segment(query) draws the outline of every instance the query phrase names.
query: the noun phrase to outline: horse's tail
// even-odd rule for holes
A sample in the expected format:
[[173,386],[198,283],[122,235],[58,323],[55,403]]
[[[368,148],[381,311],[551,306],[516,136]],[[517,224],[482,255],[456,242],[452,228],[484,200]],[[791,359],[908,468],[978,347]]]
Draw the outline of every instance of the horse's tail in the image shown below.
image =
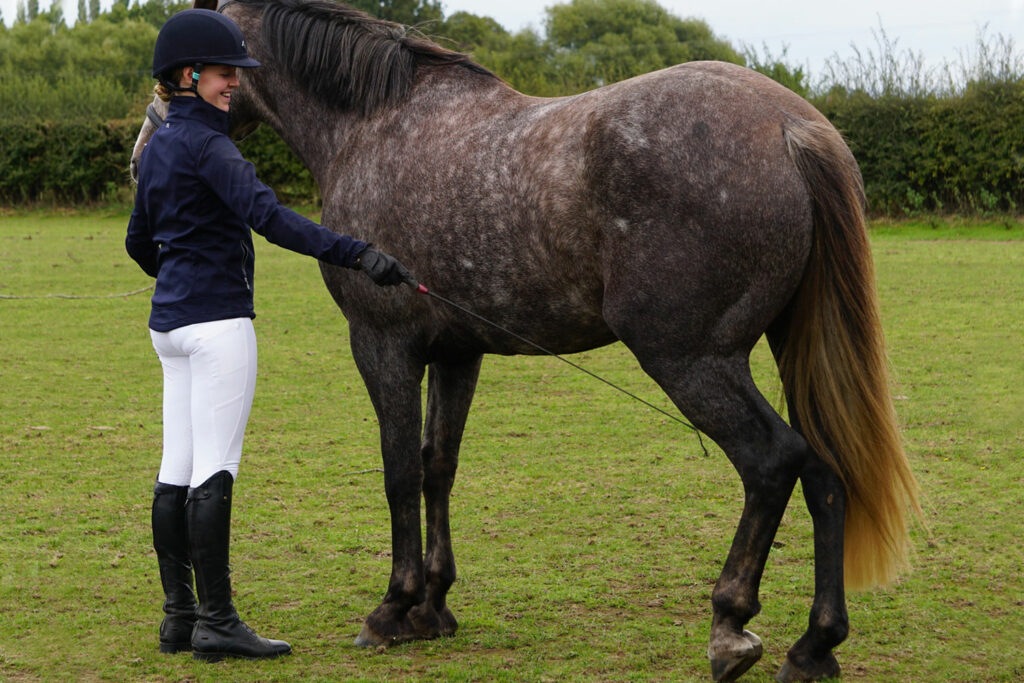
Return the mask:
[[789,308],[787,329],[782,330],[778,364],[791,415],[807,442],[841,477],[847,493],[845,532],[845,572],[847,584],[853,588],[889,583],[908,561],[908,512],[920,513],[916,483],[903,450],[890,391],[888,365],[878,305],[873,262],[866,233],[863,183],[859,168],[840,134],[828,123],[791,119],[783,128],[789,153],[805,180],[813,205],[813,242],[805,274]]

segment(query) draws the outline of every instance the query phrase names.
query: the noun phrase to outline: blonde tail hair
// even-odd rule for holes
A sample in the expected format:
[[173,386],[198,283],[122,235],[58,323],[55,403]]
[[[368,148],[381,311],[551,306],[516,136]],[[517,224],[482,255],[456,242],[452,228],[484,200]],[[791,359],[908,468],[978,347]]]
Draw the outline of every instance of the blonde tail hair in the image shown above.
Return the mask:
[[908,562],[908,512],[920,515],[917,485],[903,449],[890,391],[888,364],[879,312],[872,257],[866,233],[863,181],[856,163],[840,134],[828,123],[792,119],[783,128],[789,153],[805,180],[812,199],[814,226],[813,243],[805,275],[790,307],[791,319],[779,360],[779,369],[789,405],[807,442],[842,478],[847,494],[844,549],[846,585],[854,589],[889,583]]

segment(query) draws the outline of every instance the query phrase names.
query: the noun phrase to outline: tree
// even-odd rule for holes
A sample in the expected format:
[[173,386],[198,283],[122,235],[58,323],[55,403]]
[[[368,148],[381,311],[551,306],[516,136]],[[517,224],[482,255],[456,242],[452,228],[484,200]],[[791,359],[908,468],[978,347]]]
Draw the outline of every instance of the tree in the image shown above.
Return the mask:
[[745,59],[726,42],[715,37],[706,23],[695,19],[680,19],[663,8],[654,0],[572,0],[567,3],[550,7],[546,24],[548,39],[555,47],[561,70],[571,75],[566,84],[576,91],[588,89],[687,61],[711,59],[743,64]]
[[373,16],[406,25],[417,26],[432,22],[440,22],[443,17],[440,0],[352,0],[346,3],[353,7],[364,11]]
[[51,26],[56,30],[56,28],[64,25],[64,13],[62,0],[52,0],[51,7],[48,15]]
[[505,80],[517,90],[534,96],[557,96],[567,94],[571,90],[565,87],[563,76],[558,70],[553,49],[549,41],[545,40],[530,28],[510,36],[506,36],[502,39],[489,41],[473,51],[474,58]]
[[508,31],[492,18],[475,15],[464,11],[459,11],[445,19],[442,25],[437,28],[437,33],[454,42],[459,50],[467,52],[486,45],[493,45],[507,40],[509,36]]
[[148,0],[144,3],[140,0],[127,11],[127,17],[131,19],[145,21],[158,29],[174,14],[192,6],[191,0]]

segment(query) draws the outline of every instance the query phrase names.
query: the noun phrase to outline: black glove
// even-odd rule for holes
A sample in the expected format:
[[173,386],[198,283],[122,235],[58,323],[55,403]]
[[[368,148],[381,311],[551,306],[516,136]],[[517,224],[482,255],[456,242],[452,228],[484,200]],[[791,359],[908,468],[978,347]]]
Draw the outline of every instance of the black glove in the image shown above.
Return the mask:
[[407,283],[415,285],[415,280],[407,269],[395,258],[372,247],[368,247],[359,254],[357,261],[360,268],[379,286],[392,286]]

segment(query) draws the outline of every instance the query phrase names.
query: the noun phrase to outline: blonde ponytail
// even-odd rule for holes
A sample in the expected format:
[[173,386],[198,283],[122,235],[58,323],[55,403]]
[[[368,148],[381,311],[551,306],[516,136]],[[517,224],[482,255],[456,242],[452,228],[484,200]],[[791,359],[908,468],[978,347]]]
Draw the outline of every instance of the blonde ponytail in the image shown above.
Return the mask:
[[168,89],[163,83],[159,83],[154,86],[154,92],[161,100],[165,102],[169,102],[173,96],[173,92]]
[[174,83],[176,78],[179,83],[184,77],[184,71],[186,67],[178,67],[163,75],[162,79],[154,87],[154,92],[163,102],[169,102],[176,92],[166,85],[167,82]]

